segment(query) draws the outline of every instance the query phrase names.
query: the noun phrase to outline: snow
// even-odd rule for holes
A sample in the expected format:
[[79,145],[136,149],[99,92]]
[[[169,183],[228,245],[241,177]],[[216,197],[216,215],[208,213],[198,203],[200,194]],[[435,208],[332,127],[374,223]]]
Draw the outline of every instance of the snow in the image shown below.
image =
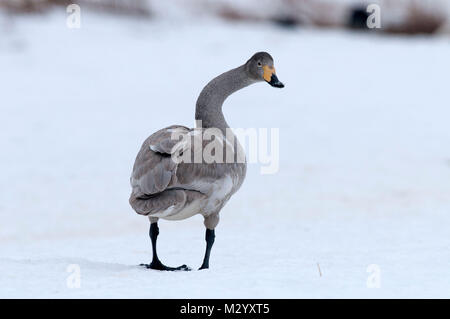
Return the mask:
[[[1,117],[0,196],[0,297],[61,298],[229,298],[371,298],[428,297],[449,298],[450,148],[448,73],[450,65],[448,39],[443,37],[386,37],[341,31],[302,29],[287,30],[262,24],[249,24],[207,20],[174,22],[158,19],[147,21],[82,12],[82,29],[66,29],[64,9],[45,16],[23,16],[0,22]],[[222,210],[209,270],[169,273],[142,269],[136,265],[151,260],[148,219],[133,212],[128,203],[130,172],[143,139],[156,130],[174,124],[194,126],[194,103],[201,89],[211,78],[246,61],[255,52],[263,50],[272,53],[279,78],[287,86],[280,90],[261,83],[238,92],[227,100],[225,108],[227,120],[233,127],[280,128],[280,170],[274,175],[261,175],[259,164],[250,165],[244,185]],[[161,260],[169,266],[187,265],[199,268],[205,249],[203,219],[199,215],[181,222],[161,221],[158,247]],[[379,269],[380,288],[368,288],[369,270]],[[79,265],[80,288],[67,285]]]

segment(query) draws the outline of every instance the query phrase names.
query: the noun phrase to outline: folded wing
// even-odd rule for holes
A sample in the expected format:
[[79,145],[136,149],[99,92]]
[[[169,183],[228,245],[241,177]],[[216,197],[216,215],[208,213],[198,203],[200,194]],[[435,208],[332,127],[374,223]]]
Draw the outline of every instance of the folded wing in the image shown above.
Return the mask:
[[160,130],[151,135],[143,144],[137,156],[133,169],[131,180],[131,184],[133,191],[136,195],[152,195],[164,191],[168,186],[176,174],[177,164],[172,158],[172,152],[179,141],[172,137],[187,134],[192,130],[183,126],[171,126]]

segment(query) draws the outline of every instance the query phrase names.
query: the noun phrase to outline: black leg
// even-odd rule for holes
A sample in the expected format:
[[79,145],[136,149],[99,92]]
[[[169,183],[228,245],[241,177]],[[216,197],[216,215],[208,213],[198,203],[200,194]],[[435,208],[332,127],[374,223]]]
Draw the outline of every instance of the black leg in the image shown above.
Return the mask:
[[198,269],[200,270],[209,268],[209,261],[211,249],[214,243],[215,237],[215,232],[214,230],[206,229],[205,239],[207,244],[206,245],[206,249],[204,258],[202,266]]
[[170,271],[180,270],[184,270],[186,271],[191,269],[185,265],[184,265],[177,267],[169,267],[164,265],[159,259],[157,255],[156,245],[158,234],[159,236],[159,229],[157,223],[155,222],[156,223],[151,223],[150,228],[149,235],[151,240],[152,246],[152,255],[153,253],[152,262],[149,264],[141,264],[141,266],[144,266],[149,269],[161,270]]

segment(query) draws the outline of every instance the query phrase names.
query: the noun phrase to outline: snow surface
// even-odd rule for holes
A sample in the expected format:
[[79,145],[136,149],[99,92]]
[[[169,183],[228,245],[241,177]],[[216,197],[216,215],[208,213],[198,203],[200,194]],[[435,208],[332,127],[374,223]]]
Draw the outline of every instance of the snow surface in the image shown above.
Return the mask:
[[[217,22],[212,20],[191,21],[137,20],[82,13],[82,29],[67,29],[63,9],[46,16],[0,17],[1,126],[0,187],[0,297],[61,298],[153,298],[216,298],[220,297],[275,298],[345,298],[450,297],[450,148],[448,71],[450,51],[448,38],[386,37],[349,32],[301,29],[288,30],[266,25]],[[266,50],[273,55],[279,77],[287,87],[278,91],[261,82],[230,97],[225,106],[226,118],[233,127],[280,128],[280,171],[275,175],[260,175],[258,164],[250,165],[245,184],[222,211],[212,255],[211,270],[170,273],[141,269],[137,264],[151,261],[147,218],[138,215],[128,206],[129,178],[134,159],[144,139],[155,130],[173,124],[193,125],[194,106],[198,93],[211,78],[246,61],[255,51]],[[185,263],[194,268],[200,267],[204,251],[204,228],[201,216],[178,222],[160,221],[159,254],[164,263],[173,266]],[[375,263],[380,269],[381,288],[367,288],[368,266]],[[81,267],[81,288],[69,288],[67,282],[72,263]]]

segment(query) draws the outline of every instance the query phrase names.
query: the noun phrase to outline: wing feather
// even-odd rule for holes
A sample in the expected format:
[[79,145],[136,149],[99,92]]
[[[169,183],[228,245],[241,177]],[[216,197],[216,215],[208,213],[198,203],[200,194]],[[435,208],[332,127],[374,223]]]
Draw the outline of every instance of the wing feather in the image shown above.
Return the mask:
[[177,167],[177,163],[173,161],[171,156],[175,146],[179,141],[172,138],[174,133],[178,135],[185,134],[189,134],[190,130],[183,126],[171,126],[160,130],[151,135],[143,144],[136,158],[131,178],[131,185],[135,196],[139,196],[152,195],[164,191],[169,185],[175,176]]

